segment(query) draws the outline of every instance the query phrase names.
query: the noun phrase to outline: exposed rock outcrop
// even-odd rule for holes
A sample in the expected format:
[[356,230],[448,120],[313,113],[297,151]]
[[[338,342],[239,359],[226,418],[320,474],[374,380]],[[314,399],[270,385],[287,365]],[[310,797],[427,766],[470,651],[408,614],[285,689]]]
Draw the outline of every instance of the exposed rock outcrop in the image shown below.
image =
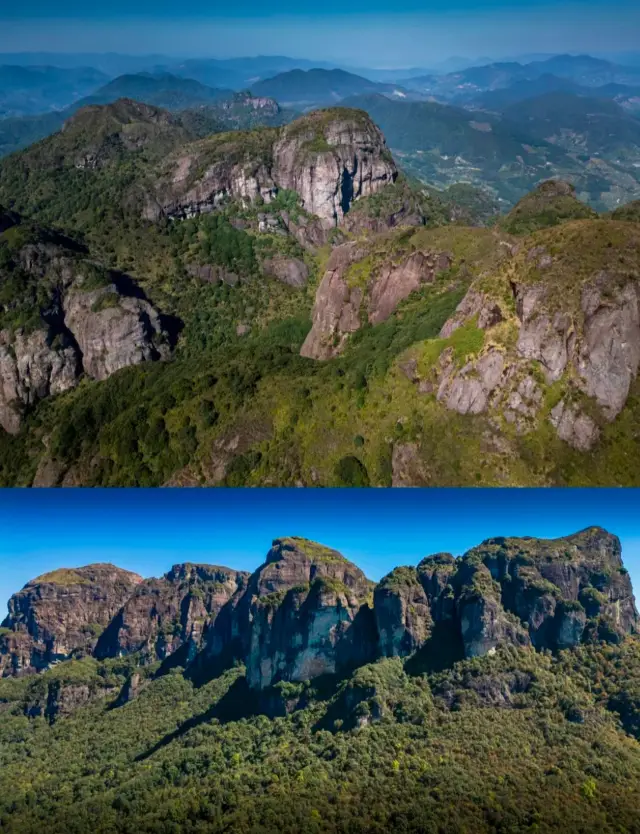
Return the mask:
[[371,194],[395,180],[397,171],[381,133],[364,112],[345,109],[331,109],[313,112],[280,129],[266,129],[249,133],[231,133],[215,136],[190,146],[170,160],[146,204],[143,216],[154,221],[162,216],[187,217],[214,210],[227,197],[252,202],[259,198],[269,203],[281,188],[299,193],[304,211],[318,217],[324,229],[334,227],[340,223],[354,201]]
[[[489,539],[457,560],[449,554],[437,554],[423,560],[417,568],[397,568],[376,587],[374,608],[378,627],[380,653],[389,656],[402,656],[421,648],[433,655],[447,642],[454,646],[458,640],[463,654],[468,657],[483,656],[506,644],[555,650],[568,648],[606,633],[608,639],[617,639],[638,629],[638,617],[628,575],[622,565],[619,539],[600,528],[589,528],[572,536],[553,540],[533,539]],[[433,633],[433,645],[428,641]]]
[[395,310],[399,303],[424,284],[433,283],[437,274],[451,267],[452,258],[446,253],[437,254],[429,252],[415,251],[399,264],[385,264],[373,280],[368,301],[368,317],[370,324],[378,324],[388,319]]
[[338,355],[343,348],[349,335],[360,328],[360,308],[364,294],[361,286],[349,286],[347,279],[347,271],[351,265],[364,257],[365,252],[358,243],[348,243],[338,247],[332,252],[323,278],[317,291],[312,316],[313,325],[301,349],[301,356],[317,359],[328,359]]
[[388,319],[400,303],[421,286],[434,282],[438,274],[451,266],[452,260],[449,254],[416,250],[405,252],[399,256],[375,257],[368,251],[366,244],[349,242],[335,248],[330,256],[325,273],[317,291],[312,316],[313,325],[301,350],[301,356],[317,359],[327,359],[336,356],[343,350],[350,334],[361,328],[365,314],[370,324],[376,325]]
[[267,275],[271,276],[290,286],[297,288],[303,287],[307,282],[309,275],[309,271],[307,266],[303,261],[298,258],[288,258],[280,256],[276,256],[265,261],[262,265],[263,272]]
[[45,669],[54,662],[66,659],[80,651],[92,652],[100,633],[108,626],[114,616],[142,580],[138,575],[107,564],[97,564],[75,569],[60,569],[44,575],[30,582],[9,600],[9,614],[3,624],[9,631],[0,638],[0,674],[5,675],[21,674]]
[[95,652],[98,658],[123,656],[138,652],[150,659],[164,659],[182,647],[187,645],[187,660],[193,660],[193,653],[199,649],[205,629],[214,625],[218,613],[237,591],[245,585],[250,574],[221,567],[187,563],[174,566],[163,578],[146,580],[138,585],[133,593],[113,619],[98,641]]
[[610,282],[606,273],[598,276],[595,286],[587,286],[582,290],[581,305],[584,316],[584,335],[578,350],[576,362],[577,370],[583,380],[586,393],[597,401],[608,420],[614,419],[625,405],[631,384],[637,374],[640,361],[640,319],[637,282],[630,282],[611,293]]
[[[446,342],[436,364],[438,399],[451,409],[464,413],[479,413],[487,411],[514,424],[519,434],[526,434],[548,419],[560,439],[584,453],[596,446],[605,423],[614,420],[624,408],[640,365],[640,318],[638,273],[632,262],[622,266],[628,253],[637,252],[637,241],[632,236],[623,247],[625,257],[615,258],[616,242],[630,232],[621,225],[600,223],[594,229],[594,241],[587,240],[588,224],[575,223],[559,237],[552,231],[537,234],[540,244],[524,250],[517,249],[497,278],[479,278],[441,330],[441,339],[450,339],[463,324],[486,331],[483,350],[461,367]],[[575,267],[580,255],[577,247],[593,246],[588,269]],[[545,402],[545,390],[556,385],[553,396]],[[417,373],[412,380],[420,386],[424,382]],[[553,258],[547,251],[553,246]]]
[[306,211],[319,217],[326,227],[338,226],[354,201],[372,194],[394,181],[398,173],[381,132],[363,111],[339,109],[313,112],[285,127],[274,147],[274,179],[279,187],[297,191]]
[[420,583],[417,570],[410,567],[401,567],[395,569],[377,585],[374,594],[374,608],[378,632],[380,653],[387,657],[404,656],[421,647],[426,641],[431,631],[432,621],[429,603],[425,590]]
[[94,379],[104,379],[124,367],[168,357],[170,350],[169,337],[163,328],[159,312],[145,299],[121,295],[114,285],[87,292],[70,291],[64,298],[65,323],[74,336],[82,354],[82,361],[85,372]]
[[[397,567],[374,587],[360,569],[331,548],[297,537],[276,539],[263,564],[253,574],[207,565],[179,564],[161,579],[146,580],[106,564],[53,572],[31,582],[10,601],[10,613],[0,634],[0,669],[5,676],[41,671],[60,659],[92,653],[100,659],[137,654],[141,664],[162,659],[165,672],[172,664],[186,667],[194,680],[209,678],[236,661],[245,663],[248,686],[264,694],[264,703],[281,715],[295,708],[307,681],[327,675],[340,675],[379,658],[410,658],[415,667],[445,668],[457,660],[492,654],[503,645],[555,651],[594,641],[618,642],[638,630],[639,621],[629,577],[622,563],[619,539],[595,526],[559,539],[491,538],[457,558],[445,552],[426,557],[415,567]],[[76,677],[66,682],[55,673],[47,693],[33,701],[34,713],[52,718],[89,700],[94,694]],[[130,658],[129,680],[117,699],[118,706],[132,699],[144,681]],[[365,673],[361,692],[344,693],[352,701],[348,713],[373,696]],[[289,683],[302,684],[302,689],[275,686]]]
[[18,433],[25,412],[43,398],[62,393],[74,387],[83,374],[101,380],[123,367],[169,356],[176,333],[168,332],[166,321],[146,298],[138,286],[129,276],[107,270],[87,260],[84,248],[58,234],[26,223],[17,215],[11,214],[11,224],[20,227],[26,242],[7,250],[0,271],[0,279],[5,269],[9,276],[19,270],[27,287],[22,298],[16,298],[5,309],[5,313],[17,307],[22,319],[29,318],[29,326],[7,327],[0,331],[0,425],[10,433]]
[[546,292],[543,284],[517,288],[516,309],[521,322],[517,345],[518,354],[526,359],[534,359],[540,363],[549,382],[554,382],[561,377],[567,365],[570,349],[571,317],[565,312],[547,313],[543,305]]
[[486,410],[490,396],[500,383],[505,365],[504,355],[500,351],[490,350],[478,359],[466,363],[461,369],[457,371],[452,352],[446,353],[441,357],[440,381],[436,399],[445,403],[447,408],[462,414],[478,414]]
[[18,330],[15,335],[5,330],[0,332],[0,424],[8,433],[18,433],[24,409],[47,396],[61,393],[75,386],[81,372],[81,360],[75,345],[63,334],[57,337],[49,330],[37,330],[28,334],[23,330]]
[[293,538],[276,540],[264,566],[253,575],[249,583],[245,604],[237,608],[241,615],[250,604],[250,639],[247,660],[247,675],[250,686],[262,689],[280,680],[303,681],[325,674],[330,674],[367,661],[375,656],[375,630],[371,609],[362,603],[370,591],[370,585],[363,573],[336,551],[306,540]]

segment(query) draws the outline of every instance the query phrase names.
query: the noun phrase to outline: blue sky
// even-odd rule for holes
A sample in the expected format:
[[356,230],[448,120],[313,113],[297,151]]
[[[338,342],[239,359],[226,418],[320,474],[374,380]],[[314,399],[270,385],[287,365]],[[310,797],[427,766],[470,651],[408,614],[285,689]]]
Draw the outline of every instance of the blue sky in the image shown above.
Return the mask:
[[0,491],[0,621],[4,615],[6,600],[30,579],[57,567],[73,567],[106,560],[146,576],[160,576],[176,563],[189,560],[221,564],[250,571],[262,563],[273,537],[298,534],[334,547],[359,565],[371,579],[378,579],[398,564],[415,564],[427,554],[445,550],[458,555],[488,537],[499,535],[527,535],[550,537],[566,535],[597,523],[621,537],[624,559],[636,588],[640,589],[640,490],[478,490],[380,490],[313,490],[309,489],[251,490],[102,490]]
[[0,3],[0,51],[114,51],[134,53],[163,52],[171,55],[224,57],[261,54],[285,54],[366,66],[429,66],[453,54],[471,57],[512,55],[520,52],[605,51],[637,48],[640,32],[640,10],[635,0],[441,0],[325,0],[321,4],[298,0],[217,2],[194,0],[184,4],[170,0],[65,0],[29,0],[25,3]]

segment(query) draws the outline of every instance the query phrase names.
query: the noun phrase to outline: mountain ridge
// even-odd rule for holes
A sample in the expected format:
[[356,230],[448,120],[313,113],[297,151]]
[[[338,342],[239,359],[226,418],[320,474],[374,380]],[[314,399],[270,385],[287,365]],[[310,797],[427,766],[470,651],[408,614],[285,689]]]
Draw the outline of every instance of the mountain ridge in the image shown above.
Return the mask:
[[0,658],[4,677],[46,671],[52,664],[89,654],[101,659],[139,654],[140,662],[169,661],[176,652],[184,665],[195,664],[200,673],[237,660],[246,663],[249,688],[263,690],[283,681],[300,682],[326,675],[340,674],[384,656],[405,657],[420,649],[423,657],[441,650],[440,641],[455,649],[452,660],[493,654],[499,646],[512,645],[558,650],[597,640],[617,641],[638,630],[638,615],[628,574],[622,563],[620,541],[601,528],[591,527],[571,535],[550,540],[531,538],[491,538],[456,558],[447,553],[425,558],[415,567],[397,567],[375,584],[337,551],[301,537],[275,538],[264,562],[252,574],[215,565],[177,564],[161,578],[147,580],[107,564],[55,570],[27,583],[10,601],[0,640]]

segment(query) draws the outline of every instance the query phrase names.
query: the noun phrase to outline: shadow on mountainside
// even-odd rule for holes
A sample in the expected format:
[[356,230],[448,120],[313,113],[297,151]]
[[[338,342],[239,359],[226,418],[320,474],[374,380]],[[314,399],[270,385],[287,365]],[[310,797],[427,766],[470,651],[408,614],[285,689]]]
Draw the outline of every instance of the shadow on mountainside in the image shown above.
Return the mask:
[[144,761],[168,745],[184,736],[192,730],[215,719],[221,723],[225,724],[255,715],[260,714],[259,701],[256,695],[248,686],[246,678],[242,677],[237,679],[221,699],[206,711],[187,720],[174,731],[166,735],[146,751],[140,754],[135,758],[136,762]]

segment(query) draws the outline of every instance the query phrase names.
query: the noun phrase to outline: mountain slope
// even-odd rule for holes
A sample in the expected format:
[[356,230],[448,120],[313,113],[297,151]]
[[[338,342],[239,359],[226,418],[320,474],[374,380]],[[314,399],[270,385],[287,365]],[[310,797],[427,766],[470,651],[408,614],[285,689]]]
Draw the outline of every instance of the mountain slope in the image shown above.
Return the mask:
[[62,109],[101,86],[107,79],[106,75],[92,68],[65,69],[51,66],[34,67],[8,66],[0,66],[0,118],[32,115]]
[[525,126],[511,123],[505,124],[493,117],[434,102],[408,102],[392,101],[382,96],[368,96],[346,99],[343,106],[363,108],[381,128],[392,150],[399,155],[400,164],[410,173],[426,182],[442,187],[462,181],[490,187],[494,193],[505,202],[512,203],[552,171],[558,169],[566,173],[579,171],[579,165],[561,149],[530,135]]
[[[25,337],[16,331],[42,319],[57,283],[31,259],[16,211],[38,218],[37,228],[64,238],[141,293],[154,310],[183,322],[171,361],[130,363],[104,380],[102,371],[63,392],[43,384],[37,396],[25,395],[15,436],[0,434],[0,477],[6,485],[426,485],[636,485],[639,362],[637,225],[633,212],[597,217],[571,185],[555,180],[539,187],[504,218],[495,217],[495,205],[467,187],[436,191],[399,175],[382,135],[363,111],[340,107],[312,113],[284,127],[231,132],[196,140],[172,114],[126,101],[80,111],[60,134],[0,163],[0,198],[13,208],[0,239],[3,314],[9,347],[22,356]],[[471,128],[467,112],[435,105],[435,140],[453,113],[461,144],[481,136],[480,151],[489,155],[514,138]]]
[[473,100],[481,94],[491,91],[504,90],[523,82],[531,82],[549,75],[568,80],[580,86],[594,88],[613,83],[632,86],[637,86],[640,79],[640,74],[636,68],[622,66],[589,56],[556,55],[544,60],[527,63],[511,62],[502,62],[466,68],[460,71],[438,76],[419,77],[405,81],[408,87],[443,99],[462,103]]
[[159,74],[142,73],[119,76],[77,103],[78,108],[90,105],[109,104],[121,98],[133,99],[154,106],[171,110],[180,110],[221,100],[232,96],[232,91],[228,89],[212,88],[192,79],[182,78],[169,74]]
[[526,129],[539,140],[544,138],[571,151],[617,158],[625,156],[634,161],[640,160],[640,121],[627,114],[617,103],[608,99],[580,96],[562,92],[553,92],[523,101],[503,108],[504,117]]
[[269,96],[275,98],[284,105],[305,108],[330,105],[351,96],[375,93],[394,95],[405,98],[407,93],[394,85],[371,81],[365,78],[340,70],[311,69],[306,71],[297,69],[254,83],[251,88],[254,95]]
[[637,164],[639,122],[613,101],[592,99],[567,93],[553,93],[506,107],[501,116],[430,102],[412,102],[392,101],[382,96],[353,97],[342,104],[364,108],[382,129],[403,168],[424,181],[442,187],[461,181],[487,188],[505,203],[512,205],[541,181],[552,176],[573,181],[582,199],[603,211],[637,198],[640,188]]
[[[96,632],[80,639],[74,657],[40,674],[0,679],[0,819],[8,832],[60,832],[155,831],[169,819],[175,827],[214,830],[314,831],[429,830],[514,830],[533,820],[542,833],[563,827],[585,833],[633,830],[637,817],[635,785],[640,775],[640,644],[632,632],[637,617],[617,538],[597,527],[561,539],[497,538],[487,540],[458,559],[446,553],[427,557],[416,567],[397,567],[369,592],[361,572],[336,551],[296,537],[275,540],[265,561],[223,607],[210,609],[206,645],[196,659],[180,650],[154,663],[146,653],[97,660],[90,655]],[[0,633],[0,649],[15,645],[19,636],[29,639],[27,620],[37,588],[49,590],[46,606],[61,631],[71,619],[68,589],[116,603],[117,592],[103,584],[76,584],[105,565],[41,576],[12,600],[12,612]],[[203,612],[207,580],[229,569],[183,564],[161,580],[134,581],[131,600],[155,594],[163,606],[176,590]],[[248,665],[219,666],[215,649],[229,627],[250,627]],[[352,639],[357,631],[374,634],[377,659],[361,657],[354,667],[317,677],[337,658],[354,658],[364,643]],[[262,670],[278,669],[279,682],[262,689],[252,674],[260,657]],[[137,625],[156,627],[136,602]],[[23,619],[16,617],[17,602],[30,589]],[[162,623],[175,635],[173,614]],[[310,570],[320,573],[309,585]]]

